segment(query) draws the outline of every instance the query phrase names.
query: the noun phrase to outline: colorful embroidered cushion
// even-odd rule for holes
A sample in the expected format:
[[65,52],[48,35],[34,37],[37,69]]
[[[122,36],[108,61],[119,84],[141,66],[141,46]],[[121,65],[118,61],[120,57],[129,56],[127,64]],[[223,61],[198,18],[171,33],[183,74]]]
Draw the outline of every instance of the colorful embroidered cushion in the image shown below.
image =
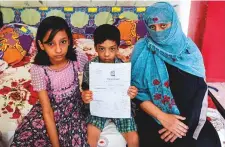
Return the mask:
[[127,46],[134,45],[137,41],[138,40],[141,38],[143,38],[146,34],[146,28],[144,23],[143,20],[128,20],[124,19],[126,20],[121,20],[119,24],[117,26],[120,31],[121,35],[121,44],[119,45],[123,46]]
[[9,24],[5,26],[0,30],[0,59],[2,59],[8,63],[10,65],[14,65],[18,63],[22,60],[29,50],[34,37],[32,33],[26,25],[20,24]]
[[79,38],[81,39],[76,39],[76,43],[75,45],[76,49],[86,54],[88,58],[88,60],[92,60],[93,58],[97,56],[97,52],[95,50],[94,45],[94,41],[91,39]]

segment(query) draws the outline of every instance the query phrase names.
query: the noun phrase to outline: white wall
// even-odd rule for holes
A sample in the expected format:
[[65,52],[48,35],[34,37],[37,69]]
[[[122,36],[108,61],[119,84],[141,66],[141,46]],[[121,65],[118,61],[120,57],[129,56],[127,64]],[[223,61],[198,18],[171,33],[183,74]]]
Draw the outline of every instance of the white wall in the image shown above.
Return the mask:
[[182,27],[183,30],[186,35],[187,35],[188,31],[189,20],[190,12],[191,4],[191,0],[181,0],[180,7],[179,6],[180,11],[179,9],[180,15],[180,20]]

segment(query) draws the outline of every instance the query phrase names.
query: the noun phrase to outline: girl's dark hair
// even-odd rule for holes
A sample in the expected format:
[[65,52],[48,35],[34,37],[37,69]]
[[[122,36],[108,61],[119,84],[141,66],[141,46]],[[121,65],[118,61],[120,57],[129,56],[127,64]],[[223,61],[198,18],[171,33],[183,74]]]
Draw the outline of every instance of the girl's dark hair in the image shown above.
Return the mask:
[[39,39],[43,44],[43,39],[48,31],[51,30],[51,35],[50,33],[48,40],[44,43],[48,43],[52,41],[56,34],[60,31],[65,30],[66,34],[68,35],[69,41],[68,52],[67,50],[66,58],[72,61],[77,61],[77,58],[75,50],[73,48],[73,40],[71,30],[67,23],[63,18],[55,16],[51,16],[46,18],[40,23],[40,24],[37,31],[36,37],[36,41],[37,53],[34,59],[34,64],[41,65],[51,65],[51,63],[49,59],[49,57],[45,51],[41,49],[38,43]]
[[95,46],[98,44],[100,44],[107,40],[115,41],[118,46],[120,45],[120,33],[119,29],[115,26],[107,24],[102,24],[104,25],[101,25],[95,29],[93,36],[94,38],[94,42]]

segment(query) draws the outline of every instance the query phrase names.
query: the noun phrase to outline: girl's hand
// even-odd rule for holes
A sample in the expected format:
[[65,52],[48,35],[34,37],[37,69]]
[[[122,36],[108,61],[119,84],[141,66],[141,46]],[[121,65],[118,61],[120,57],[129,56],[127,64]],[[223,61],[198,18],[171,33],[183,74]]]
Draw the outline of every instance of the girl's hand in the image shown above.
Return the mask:
[[83,102],[87,104],[91,102],[93,100],[93,96],[92,91],[88,90],[84,90],[86,91],[82,91],[82,96],[81,94]]
[[182,136],[186,136],[187,130],[188,130],[188,126],[186,125],[182,122],[179,120],[185,120],[186,118],[181,116],[170,114],[164,113],[157,118],[166,129],[174,134],[180,138],[182,138]]
[[128,90],[128,95],[129,95],[131,99],[135,98],[138,92],[138,89],[134,86],[130,86]]
[[162,129],[158,131],[160,132],[157,133],[161,134],[161,139],[165,141],[166,142],[170,141],[172,144],[178,137],[176,135],[165,128]]

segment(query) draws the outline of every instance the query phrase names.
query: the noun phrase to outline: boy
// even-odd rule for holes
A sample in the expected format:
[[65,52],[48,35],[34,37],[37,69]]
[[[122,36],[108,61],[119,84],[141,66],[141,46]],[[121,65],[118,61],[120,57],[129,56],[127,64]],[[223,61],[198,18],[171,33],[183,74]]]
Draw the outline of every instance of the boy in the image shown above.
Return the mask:
[[[134,118],[111,118],[106,118],[89,115],[87,123],[88,123],[87,131],[88,135],[88,142],[91,147],[97,147],[97,143],[99,139],[101,131],[103,130],[106,120],[110,119],[110,120],[114,122],[116,126],[118,131],[122,134],[126,141],[127,141],[128,147],[138,147],[138,136],[136,130],[137,130]],[[95,49],[98,54],[98,57],[94,58],[91,62],[112,63],[121,63],[122,61],[116,57],[116,55],[118,51],[118,47],[120,43],[120,33],[117,27],[107,24],[106,24],[99,26],[94,32],[94,41]],[[92,98],[92,91],[89,90],[89,61],[84,67],[84,69],[82,87],[83,92],[82,93],[82,99],[86,104],[90,103],[93,99]],[[128,90],[128,94],[132,100],[137,94],[137,88],[133,86],[130,86]]]

